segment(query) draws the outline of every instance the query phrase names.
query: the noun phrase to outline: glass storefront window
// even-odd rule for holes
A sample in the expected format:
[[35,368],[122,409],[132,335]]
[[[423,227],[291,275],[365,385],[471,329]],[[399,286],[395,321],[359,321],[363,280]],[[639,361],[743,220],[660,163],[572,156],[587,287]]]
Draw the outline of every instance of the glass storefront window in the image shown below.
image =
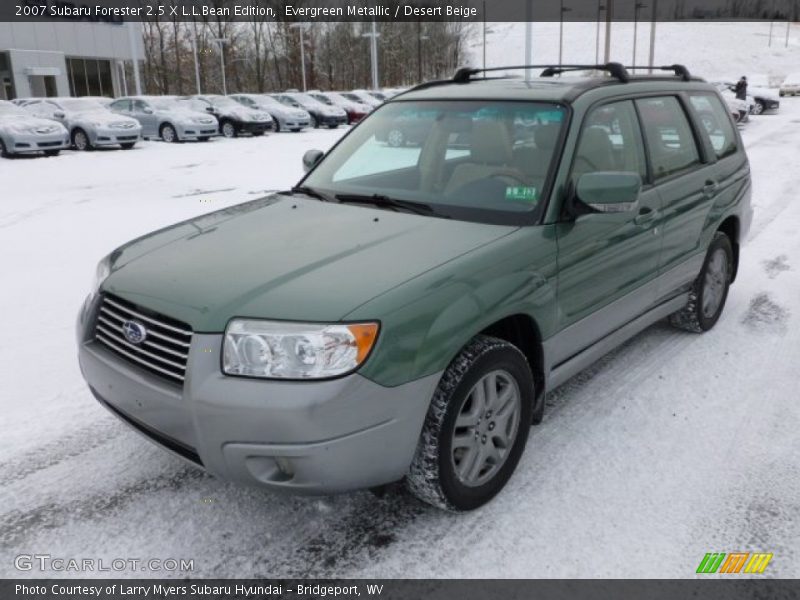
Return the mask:
[[69,58],[67,62],[70,90],[73,96],[109,96],[113,97],[114,93],[111,61],[95,59]]

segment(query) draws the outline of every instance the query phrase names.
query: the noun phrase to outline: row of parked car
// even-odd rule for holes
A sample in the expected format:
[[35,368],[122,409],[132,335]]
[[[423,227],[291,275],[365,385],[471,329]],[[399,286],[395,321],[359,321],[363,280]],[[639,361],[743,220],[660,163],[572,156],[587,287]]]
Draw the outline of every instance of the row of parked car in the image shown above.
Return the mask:
[[63,149],[88,150],[110,146],[131,150],[140,139],[161,139],[167,142],[206,141],[218,135],[230,138],[245,134],[260,136],[270,131],[298,131],[311,127],[337,127],[358,122],[389,97],[401,90],[334,92],[311,91],[306,93],[293,90],[282,93],[268,94],[252,94],[173,96],[128,96],[116,99],[101,97],[57,98],[30,98],[0,102],[0,153],[5,157],[17,154],[40,153],[49,156],[57,155]]

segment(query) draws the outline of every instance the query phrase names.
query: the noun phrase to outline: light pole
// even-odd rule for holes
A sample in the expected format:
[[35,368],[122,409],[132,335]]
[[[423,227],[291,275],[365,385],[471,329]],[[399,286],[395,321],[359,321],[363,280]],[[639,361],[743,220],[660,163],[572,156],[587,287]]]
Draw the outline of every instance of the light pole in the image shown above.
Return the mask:
[[610,61],[611,42],[611,28],[613,16],[613,6],[614,0],[606,0],[606,17],[604,58],[604,62],[607,63]]
[[372,81],[372,89],[376,90],[379,88],[378,81],[379,81],[378,70],[377,39],[380,35],[377,31],[375,19],[373,20],[371,26],[371,32],[362,34],[362,37],[366,37],[370,38],[371,71]]
[[602,0],[598,0],[597,11],[596,34],[596,51],[595,64],[599,64],[600,42],[600,22],[601,14],[605,7],[602,3]]
[[774,22],[772,19],[770,22],[770,29],[769,36],[768,47],[771,47],[773,32]]
[[[429,39],[429,36],[422,34],[421,21],[417,21],[417,57],[418,83],[421,83],[423,79],[422,70],[422,60],[421,56],[422,44],[422,40]],[[484,32],[484,64],[485,62],[485,30]]]
[[299,38],[301,54],[301,63],[302,85],[303,92],[307,91],[305,62],[304,39],[304,31],[308,29],[310,25],[307,23],[294,23],[289,26],[290,29],[299,29]]
[[636,2],[634,9],[634,26],[633,49],[632,66],[636,65],[637,42],[638,24],[638,15],[640,9],[646,7],[645,3]]
[[199,95],[202,93],[201,90],[200,74],[198,54],[198,46],[197,37],[196,24],[193,20],[191,29],[192,31],[192,40],[193,54],[195,74],[197,94]]
[[558,59],[559,68],[563,63],[562,59],[563,55],[563,36],[564,14],[571,11],[571,8],[565,7],[564,4],[564,0],[560,0],[560,19],[559,42],[559,61]]
[[229,38],[213,38],[212,41],[217,44],[218,44],[220,52],[220,57],[222,84],[223,95],[227,95],[227,89],[226,78],[224,54],[224,44],[229,42]]
[[655,49],[656,28],[658,16],[657,11],[658,0],[653,0],[652,11],[652,16],[650,36],[649,61],[648,63],[649,67],[648,73],[653,73]]

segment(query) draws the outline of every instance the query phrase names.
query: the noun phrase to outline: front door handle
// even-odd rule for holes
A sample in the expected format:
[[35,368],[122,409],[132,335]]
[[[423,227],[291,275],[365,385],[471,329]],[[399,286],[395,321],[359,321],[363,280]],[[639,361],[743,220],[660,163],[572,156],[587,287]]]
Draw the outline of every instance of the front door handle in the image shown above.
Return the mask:
[[650,224],[656,217],[658,213],[657,211],[649,207],[642,207],[637,215],[634,219],[634,223],[638,226],[644,227]]
[[706,197],[713,197],[716,193],[718,188],[718,184],[712,180],[707,180],[703,188],[703,195]]

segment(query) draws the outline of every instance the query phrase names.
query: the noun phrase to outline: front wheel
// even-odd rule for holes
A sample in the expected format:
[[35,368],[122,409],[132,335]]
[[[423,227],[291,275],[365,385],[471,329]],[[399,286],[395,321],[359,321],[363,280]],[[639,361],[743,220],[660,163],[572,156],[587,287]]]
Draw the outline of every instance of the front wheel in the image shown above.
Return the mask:
[[7,149],[6,145],[2,139],[0,139],[0,157],[6,158],[10,158],[11,154]]
[[758,115],[762,114],[765,110],[765,106],[764,102],[760,100],[756,100],[753,109],[753,114]]
[[179,142],[176,130],[171,124],[166,124],[161,127],[160,134],[164,142],[171,143]]
[[237,136],[236,128],[232,122],[228,121],[223,121],[221,128],[222,135],[227,138],[233,138]]
[[504,487],[514,470],[526,445],[534,400],[534,382],[527,360],[517,347],[501,339],[480,335],[466,345],[445,371],[433,397],[406,481],[410,491],[420,499],[437,507],[453,511],[472,510],[486,503]]
[[87,134],[81,129],[77,129],[73,132],[72,139],[72,143],[75,148],[79,151],[87,151],[92,150],[92,146],[89,139]]
[[727,235],[717,231],[712,240],[700,273],[694,283],[689,296],[689,300],[684,308],[670,316],[670,323],[679,328],[696,333],[700,333],[710,330],[717,322],[723,310],[727,297],[733,270],[733,252],[730,240]]
[[316,129],[319,128],[320,125],[318,119],[313,115],[311,115],[311,126]]

